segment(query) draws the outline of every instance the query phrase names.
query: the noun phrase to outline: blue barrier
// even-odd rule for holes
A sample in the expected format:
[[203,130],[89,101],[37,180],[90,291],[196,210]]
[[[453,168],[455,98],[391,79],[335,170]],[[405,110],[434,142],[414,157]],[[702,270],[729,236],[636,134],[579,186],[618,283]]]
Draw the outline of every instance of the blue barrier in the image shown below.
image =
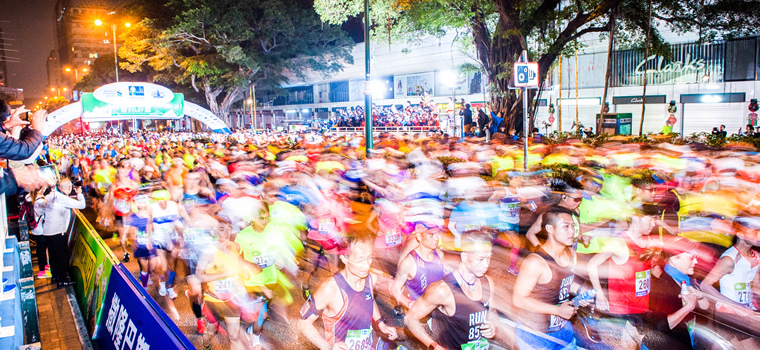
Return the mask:
[[123,264],[118,264],[112,268],[99,321],[96,327],[93,342],[100,349],[190,349],[194,349],[193,345],[168,317],[141,286]]
[[18,242],[14,235],[2,240],[2,245],[0,246],[3,250],[2,255],[3,259],[2,264],[4,268],[2,272],[2,278],[6,280],[7,285],[16,285],[15,290],[8,293],[4,293],[0,289],[0,314],[2,318],[0,321],[0,332],[4,333],[0,338],[0,348],[5,349],[14,349],[24,344],[24,330],[23,325],[21,293],[19,291],[20,269],[21,265],[20,258],[17,247]]

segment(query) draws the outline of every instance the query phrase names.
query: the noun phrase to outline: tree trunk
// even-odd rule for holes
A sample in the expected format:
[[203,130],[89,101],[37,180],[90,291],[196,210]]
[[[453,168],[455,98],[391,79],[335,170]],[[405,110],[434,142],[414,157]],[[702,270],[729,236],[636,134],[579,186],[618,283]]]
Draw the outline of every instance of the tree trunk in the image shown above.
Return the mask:
[[649,0],[649,13],[648,26],[646,36],[646,44],[644,58],[645,59],[643,80],[642,103],[642,108],[640,124],[639,136],[643,136],[643,127],[645,115],[646,101],[647,75],[648,68],[648,64],[647,57],[649,57],[650,39],[651,26],[652,4],[652,0]]
[[596,133],[601,135],[601,128],[607,95],[612,72],[612,64],[614,44],[615,34],[616,9],[613,9],[611,15],[609,26],[610,28],[609,33],[609,37],[607,61],[607,65],[605,75],[605,81],[602,100],[602,104],[600,112],[600,117],[596,123]]
[[[229,110],[234,103],[243,99],[243,88],[239,87],[226,88],[222,87],[212,87],[204,79],[202,83],[205,98],[211,112],[215,115],[223,120],[228,127],[231,125],[229,118]],[[221,104],[218,99],[221,94],[223,96]]]

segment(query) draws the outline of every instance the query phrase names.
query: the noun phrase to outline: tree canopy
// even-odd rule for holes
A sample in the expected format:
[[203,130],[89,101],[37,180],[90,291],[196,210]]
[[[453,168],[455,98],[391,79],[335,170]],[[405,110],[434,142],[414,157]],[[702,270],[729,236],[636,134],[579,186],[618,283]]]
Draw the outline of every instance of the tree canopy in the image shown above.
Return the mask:
[[[644,35],[650,26],[649,2],[633,0],[578,0],[572,1],[550,0],[372,0],[370,4],[370,16],[374,41],[397,40],[415,41],[424,35],[439,35],[452,30],[462,34],[458,36],[465,48],[474,54],[490,84],[492,106],[494,110],[503,112],[507,120],[513,123],[522,107],[517,92],[508,89],[513,65],[523,50],[528,50],[530,60],[540,64],[539,80],[543,82],[558,56],[574,47],[573,42],[583,36],[595,33],[603,35],[614,28],[618,42],[631,47],[643,47]],[[676,32],[698,32],[705,38],[742,36],[757,30],[760,24],[760,8],[754,0],[713,0],[709,1],[651,0],[652,18],[660,24]],[[325,23],[338,24],[363,13],[363,0],[316,0],[314,6]],[[652,26],[650,45],[653,51],[663,53],[666,45],[656,26]]]
[[154,82],[185,85],[202,92],[211,111],[225,119],[232,104],[243,99],[248,84],[254,84],[259,88],[278,88],[292,77],[301,77],[308,71],[330,74],[337,72],[352,60],[350,53],[353,43],[338,26],[323,24],[315,12],[310,1],[258,0],[245,1],[231,0],[167,0],[159,1],[141,0],[133,6],[133,12],[145,18],[122,35],[123,45],[118,54],[126,60],[119,65],[132,72],[147,71]]

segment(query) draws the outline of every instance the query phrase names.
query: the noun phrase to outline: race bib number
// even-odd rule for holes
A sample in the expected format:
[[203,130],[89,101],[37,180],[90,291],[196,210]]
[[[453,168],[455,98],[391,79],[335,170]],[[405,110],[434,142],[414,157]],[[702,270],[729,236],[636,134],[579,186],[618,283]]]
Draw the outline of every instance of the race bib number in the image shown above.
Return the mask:
[[154,224],[154,234],[164,237],[168,237],[172,234],[173,229],[170,225],[172,224]]
[[262,255],[257,255],[253,257],[253,261],[252,262],[262,268],[266,268],[273,265],[274,261],[273,257],[269,254],[260,254]]
[[333,220],[329,219],[320,219],[319,222],[318,230],[320,234],[327,235],[331,235],[333,232],[335,228],[335,224]]
[[510,218],[519,217],[520,211],[520,203],[519,199],[511,198],[506,198],[501,200],[500,204],[501,214],[504,218]]
[[144,246],[148,245],[150,241],[148,236],[138,235],[136,238],[138,245],[140,245]]
[[483,226],[479,224],[465,224],[465,231],[478,230]]
[[402,243],[402,236],[400,232],[399,232],[395,229],[392,230],[386,233],[385,238],[387,247],[393,247],[398,245]]
[[752,297],[751,284],[749,283],[735,283],[734,288],[736,298],[736,302],[746,305],[751,305],[752,301]]
[[124,200],[114,200],[114,207],[117,212],[122,213],[127,213],[131,211],[131,207],[129,202]]
[[559,330],[563,328],[568,320],[556,315],[550,315],[550,323],[549,327],[547,331],[550,332],[554,332]]
[[650,270],[643,271],[637,272],[636,271],[635,289],[635,293],[636,297],[640,297],[648,295],[650,292],[651,285],[651,281]]
[[489,348],[489,344],[488,340],[484,338],[481,338],[478,340],[471,341],[469,342],[461,345],[461,349],[464,350],[488,350]]
[[346,337],[345,342],[350,350],[368,350],[372,349],[372,329],[354,330],[348,330]]
[[199,235],[198,231],[194,229],[185,229],[183,237],[184,237],[184,241],[191,244],[196,240],[198,239]]
[[221,293],[229,293],[233,291],[234,286],[235,282],[235,278],[233,277],[230,277],[222,279],[214,281],[214,287],[216,292]]

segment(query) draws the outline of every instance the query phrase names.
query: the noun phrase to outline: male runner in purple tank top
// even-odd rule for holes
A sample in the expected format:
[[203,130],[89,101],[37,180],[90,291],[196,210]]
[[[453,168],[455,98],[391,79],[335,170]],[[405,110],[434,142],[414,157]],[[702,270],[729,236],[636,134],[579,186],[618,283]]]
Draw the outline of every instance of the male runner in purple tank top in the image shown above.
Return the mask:
[[[438,249],[438,245],[439,235],[441,228],[435,225],[431,225],[423,223],[417,223],[415,228],[416,236],[419,245],[407,255],[401,257],[396,275],[391,290],[393,296],[399,304],[407,309],[411,308],[415,300],[422,296],[426,289],[434,283],[442,279],[445,274],[443,261],[444,257],[443,252]],[[404,291],[404,286],[406,286],[406,294]]]
[[[575,277],[576,258],[573,246],[575,231],[572,213],[563,208],[553,208],[543,214],[542,226],[548,236],[545,242],[539,246],[538,251],[530,254],[525,259],[515,282],[512,300],[518,317],[515,335],[518,349],[540,349],[545,350],[576,349],[572,326],[569,321],[577,311],[571,300],[571,295],[582,294],[583,288]],[[587,306],[590,301],[582,301],[580,306]]]
[[[489,267],[492,251],[490,236],[479,231],[471,231],[462,237],[462,245],[461,262],[454,271],[444,276],[442,280],[432,284],[421,297],[414,302],[406,317],[405,324],[413,335],[429,349],[435,350],[450,349],[488,349],[489,345],[488,339],[496,337],[498,322],[496,316],[490,309],[494,287],[491,279],[485,275]],[[428,334],[419,321],[432,313],[432,335]]]
[[[378,280],[378,276],[370,272],[373,259],[373,243],[371,239],[348,236],[348,253],[339,257],[346,267],[321,285],[317,291],[307,299],[300,311],[301,318],[298,323],[298,328],[307,339],[321,350],[337,349],[342,350],[373,350],[373,327],[387,336],[391,341],[397,337],[395,328],[384,323],[374,297],[373,287]],[[320,334],[313,324],[321,314],[324,326],[324,337]]]

